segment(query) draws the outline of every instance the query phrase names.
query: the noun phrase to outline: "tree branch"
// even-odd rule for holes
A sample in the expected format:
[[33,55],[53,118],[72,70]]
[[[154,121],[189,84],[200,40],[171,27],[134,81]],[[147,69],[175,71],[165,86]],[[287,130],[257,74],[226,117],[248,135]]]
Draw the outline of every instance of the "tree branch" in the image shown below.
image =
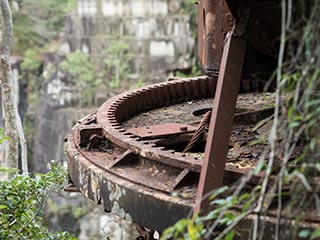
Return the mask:
[[13,79],[10,61],[10,55],[12,43],[13,34],[12,23],[12,17],[10,7],[8,0],[1,0],[0,5],[0,23],[2,32],[1,36],[0,47],[0,78],[2,86],[2,100],[4,108],[5,130],[6,134],[9,138],[6,148],[6,163],[8,167],[13,168],[18,168],[19,151],[18,146],[18,141],[20,140],[21,147],[22,151],[22,169],[24,173],[28,172],[27,161],[27,152],[26,141],[24,135],[21,121],[16,104],[15,98],[13,90]]

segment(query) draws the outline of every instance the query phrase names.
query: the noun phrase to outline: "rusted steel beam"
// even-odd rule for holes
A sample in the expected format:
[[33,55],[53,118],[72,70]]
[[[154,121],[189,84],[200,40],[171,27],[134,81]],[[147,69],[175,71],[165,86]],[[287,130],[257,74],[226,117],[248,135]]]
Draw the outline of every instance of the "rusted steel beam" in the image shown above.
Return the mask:
[[240,84],[240,80],[246,45],[246,40],[245,36],[234,36],[232,32],[227,35],[222,57],[216,91],[211,118],[210,126],[207,139],[204,158],[200,175],[195,209],[195,213],[201,210],[205,212],[208,209],[209,203],[208,199],[203,199],[204,196],[212,190],[222,186],[223,182],[226,158],[228,149],[236,103],[238,93]]

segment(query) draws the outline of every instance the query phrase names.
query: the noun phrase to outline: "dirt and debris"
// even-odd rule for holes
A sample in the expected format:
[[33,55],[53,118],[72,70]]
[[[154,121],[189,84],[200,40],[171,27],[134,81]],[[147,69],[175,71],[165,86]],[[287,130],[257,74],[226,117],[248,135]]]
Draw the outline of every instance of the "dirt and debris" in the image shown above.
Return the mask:
[[[272,109],[274,102],[274,98],[272,94],[268,93],[251,93],[238,96],[237,107],[235,117],[238,114],[251,113],[245,117],[249,124],[244,124],[240,121],[240,126],[236,121],[232,131],[227,159],[228,164],[235,164],[238,168],[252,167],[256,164],[264,149],[269,131],[272,124],[272,117],[269,112],[267,116],[257,116],[260,111],[266,109]],[[189,101],[145,112],[135,116],[121,125],[126,129],[141,127],[152,126],[169,123],[177,123],[189,125],[196,127],[199,123],[206,112],[212,110],[213,98]],[[184,147],[188,144],[191,136],[186,134],[179,137],[176,142],[172,141],[172,137],[167,139],[161,140],[156,144],[163,146],[167,149],[173,149],[178,153],[183,151]],[[186,155],[194,157],[196,159],[202,159],[204,154],[205,136],[198,147],[191,152],[187,152]],[[267,121],[259,126],[258,124],[262,121]]]
[[86,148],[87,148],[88,151],[106,152],[107,153],[112,154],[114,150],[112,143],[107,139],[104,137],[102,137],[94,135],[94,136],[91,137],[88,144]]

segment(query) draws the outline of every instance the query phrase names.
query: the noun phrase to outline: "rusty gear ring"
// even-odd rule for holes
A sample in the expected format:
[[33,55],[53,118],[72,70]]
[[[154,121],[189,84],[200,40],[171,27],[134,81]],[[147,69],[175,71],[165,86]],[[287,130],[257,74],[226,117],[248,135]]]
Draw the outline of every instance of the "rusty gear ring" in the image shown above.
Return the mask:
[[[198,177],[201,168],[202,160],[198,160],[183,153],[179,153],[159,147],[128,132],[120,124],[133,115],[153,109],[193,99],[199,99],[213,97],[217,79],[210,77],[197,77],[199,78],[178,79],[145,87],[138,90],[124,93],[114,97],[107,101],[94,113],[81,120],[74,126],[72,134],[68,138],[68,168],[70,177],[75,186],[85,195],[99,204],[103,204],[105,210],[149,228],[161,230],[173,224],[178,220],[186,216],[193,208],[195,196],[171,196],[172,192],[190,175]],[[168,181],[161,177],[162,172],[158,174],[151,171],[148,176],[137,176],[143,167],[148,166],[148,162],[152,162],[160,170],[166,167]],[[112,146],[112,153],[91,151],[92,144],[105,138]],[[236,180],[248,171],[227,165],[224,178]],[[130,164],[137,161],[141,162],[134,173]],[[142,206],[145,211],[139,211]],[[196,188],[197,180],[193,188],[197,189]]]
[[[146,141],[141,140],[121,127],[121,122],[138,113],[144,112],[155,108],[159,108],[173,103],[177,103],[193,99],[213,97],[215,91],[216,79],[208,77],[201,77],[197,78],[192,78],[170,81],[163,83],[153,85],[134,91],[125,93],[113,98],[106,102],[98,109],[97,116],[97,123],[106,130],[107,138],[117,145],[130,150],[136,154],[140,154],[149,159],[160,161],[165,164],[171,165],[175,167],[189,168],[193,171],[200,172],[201,166],[201,161],[188,157],[182,153],[177,153],[171,150],[166,151],[161,147],[156,147]],[[160,150],[161,158],[157,157],[152,153],[157,148]]]

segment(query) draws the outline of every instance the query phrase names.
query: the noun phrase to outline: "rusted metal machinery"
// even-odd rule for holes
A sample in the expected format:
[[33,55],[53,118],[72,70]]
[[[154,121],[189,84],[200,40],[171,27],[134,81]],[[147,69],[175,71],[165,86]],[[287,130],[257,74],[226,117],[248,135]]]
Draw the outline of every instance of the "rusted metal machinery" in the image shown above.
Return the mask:
[[[252,162],[243,168],[234,164],[226,163],[231,140],[237,136],[256,134],[247,132],[247,126],[271,115],[270,99],[266,100],[266,94],[255,94],[239,96],[236,104],[248,38],[249,46],[272,55],[278,32],[272,28],[272,30],[258,28],[256,23],[266,21],[260,14],[266,4],[274,9],[273,21],[277,22],[280,15],[275,1],[256,1],[248,0],[242,1],[202,0],[199,5],[198,50],[200,59],[207,76],[187,79],[172,79],[168,81],[121,94],[107,101],[95,112],[79,121],[74,127],[72,133],[68,137],[68,169],[71,181],[85,196],[102,205],[105,210],[143,226],[161,231],[183,217],[187,217],[193,210],[206,209],[208,204],[204,197],[211,190],[236,180],[254,167],[254,156],[250,157]],[[253,36],[258,31],[264,33],[259,37]],[[206,125],[211,117],[208,132]],[[251,180],[257,181],[258,176]],[[266,40],[261,42],[262,37]]]
[[[97,112],[90,115],[81,120],[73,129],[72,134],[68,136],[68,164],[69,172],[72,182],[84,195],[93,200],[98,204],[103,204],[104,209],[146,227],[162,230],[179,219],[188,215],[193,208],[196,195],[199,176],[203,162],[203,148],[205,143],[203,139],[193,152],[183,153],[184,148],[192,137],[197,125],[201,120],[202,114],[212,107],[213,95],[209,89],[213,89],[217,79],[209,77],[201,77],[192,79],[181,79],[153,85],[134,91],[124,93],[109,100],[100,107]],[[270,103],[260,105],[244,106],[239,105],[240,112],[235,114],[235,121],[240,124],[253,123],[271,114],[273,110],[265,107]],[[241,169],[234,165],[230,164],[225,167],[225,178],[231,181],[237,179],[251,169],[251,167]],[[255,98],[262,101],[264,95],[255,94]],[[243,96],[245,102],[254,95]]]

